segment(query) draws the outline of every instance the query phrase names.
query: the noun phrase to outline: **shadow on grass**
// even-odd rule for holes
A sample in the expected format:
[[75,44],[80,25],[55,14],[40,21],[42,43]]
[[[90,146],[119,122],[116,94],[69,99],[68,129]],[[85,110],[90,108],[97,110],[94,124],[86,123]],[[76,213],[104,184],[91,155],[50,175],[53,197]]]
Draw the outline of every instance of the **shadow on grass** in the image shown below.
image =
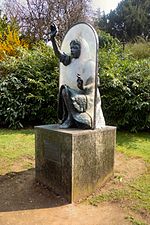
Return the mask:
[[33,169],[29,169],[29,170],[18,172],[14,172],[6,174],[2,176],[0,176],[0,211],[3,212],[13,211],[26,210],[34,209],[49,208],[56,207],[68,204],[66,200],[55,194],[50,190],[49,191],[46,187],[42,186],[36,182],[35,181],[35,170]]
[[135,133],[131,133],[123,131],[118,131],[117,134],[117,143],[120,145],[127,145],[131,144],[131,145],[135,143],[133,142],[145,142],[150,141],[150,136],[148,132]]
[[0,135],[13,135],[17,134],[30,135],[34,134],[34,129],[20,129],[16,130],[10,129],[0,129]]

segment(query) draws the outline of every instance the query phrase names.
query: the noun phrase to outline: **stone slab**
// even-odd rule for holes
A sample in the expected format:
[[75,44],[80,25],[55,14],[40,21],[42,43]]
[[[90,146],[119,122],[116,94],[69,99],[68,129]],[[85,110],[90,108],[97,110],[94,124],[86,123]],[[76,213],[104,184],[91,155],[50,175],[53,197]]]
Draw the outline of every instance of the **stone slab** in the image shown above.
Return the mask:
[[35,152],[36,174],[36,180],[37,180],[50,188],[55,192],[61,195],[65,198],[70,202],[76,202],[88,196],[94,192],[101,186],[113,175],[114,159],[114,153],[116,141],[116,127],[107,126],[100,129],[92,130],[66,129],[59,129],[58,125],[45,125],[35,127]]

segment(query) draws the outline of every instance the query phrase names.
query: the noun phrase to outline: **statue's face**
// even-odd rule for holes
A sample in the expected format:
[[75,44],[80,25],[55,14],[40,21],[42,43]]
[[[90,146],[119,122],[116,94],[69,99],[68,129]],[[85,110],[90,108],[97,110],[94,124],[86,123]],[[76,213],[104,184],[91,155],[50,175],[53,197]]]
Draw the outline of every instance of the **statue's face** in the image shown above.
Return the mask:
[[74,58],[79,58],[81,52],[81,48],[79,44],[77,43],[72,43],[70,44],[71,56]]

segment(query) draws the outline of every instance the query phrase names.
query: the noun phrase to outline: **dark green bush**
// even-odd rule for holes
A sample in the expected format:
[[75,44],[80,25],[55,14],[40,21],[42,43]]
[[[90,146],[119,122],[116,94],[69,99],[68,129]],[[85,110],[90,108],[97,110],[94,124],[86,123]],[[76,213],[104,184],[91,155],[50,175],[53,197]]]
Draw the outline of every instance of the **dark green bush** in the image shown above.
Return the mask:
[[[48,48],[44,43],[40,43],[33,49],[29,51],[20,49],[18,58],[10,57],[0,63],[0,88],[1,92],[0,97],[0,125],[10,127],[16,128],[29,125],[49,123],[53,123],[57,121],[57,102],[59,73],[58,70],[58,62],[55,57],[51,48]],[[123,50],[117,39],[114,39],[109,35],[102,33],[101,42],[99,53],[99,71],[101,84],[100,85],[100,89],[102,101],[102,107],[107,125],[115,125],[119,128],[128,129],[134,131],[148,129],[150,126],[150,58],[138,60],[123,52]]]
[[58,80],[58,63],[53,53],[52,49],[47,47],[43,42],[34,47],[34,49],[29,51],[21,49],[19,51],[20,56],[18,58],[10,57],[5,60],[1,62],[0,67],[1,74],[0,83],[0,88],[1,92],[0,99],[0,124],[4,126],[16,128],[21,127],[25,125],[30,125],[42,123],[52,123],[57,120],[57,115],[56,111],[57,107]]
[[99,57],[99,64],[100,66],[99,71],[101,84],[100,89],[102,100],[102,106],[107,125],[115,125],[119,128],[128,129],[132,131],[142,130],[150,128],[150,58],[142,60],[137,61],[126,54],[123,53],[121,45],[117,44],[116,40],[114,40],[115,44],[104,46],[100,48]]

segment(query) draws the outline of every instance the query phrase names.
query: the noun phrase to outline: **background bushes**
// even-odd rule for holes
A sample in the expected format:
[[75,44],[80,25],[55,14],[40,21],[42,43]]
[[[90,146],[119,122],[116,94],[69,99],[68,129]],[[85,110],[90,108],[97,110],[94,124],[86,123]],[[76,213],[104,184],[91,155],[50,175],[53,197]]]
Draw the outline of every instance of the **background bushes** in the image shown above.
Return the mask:
[[128,43],[126,46],[126,52],[132,56],[133,58],[138,60],[143,59],[150,58],[150,42],[145,41],[143,38],[137,38],[136,42],[134,43]]
[[[21,48],[17,50],[19,54],[17,57],[6,57],[0,64],[0,74],[1,72],[0,85],[1,94],[0,97],[0,125],[3,126],[16,128],[31,125],[57,122],[57,106],[58,84],[59,77],[58,62],[55,57],[51,48],[46,46],[42,41],[30,50]],[[100,90],[102,101],[102,107],[107,125],[114,125],[121,129],[128,129],[132,131],[145,130],[150,127],[150,57],[143,58],[143,53],[139,54],[137,59],[135,54],[132,53],[129,48],[125,49],[128,51],[123,51],[123,47],[118,40],[105,33],[101,33],[99,55]]]
[[15,18],[13,18],[10,20],[9,21],[5,15],[2,16],[1,14],[2,12],[0,9],[0,61],[5,59],[6,56],[13,56],[17,57],[18,55],[18,47],[20,47],[28,49],[29,45],[27,41],[23,38],[19,30],[19,26]]
[[0,87],[1,92],[0,99],[0,124],[3,126],[11,127],[15,128],[22,127],[25,125],[30,125],[44,123],[53,123],[57,117],[56,113],[57,105],[58,83],[58,69],[57,67],[58,63],[53,53],[52,49],[47,47],[43,42],[37,45],[31,50],[25,50],[21,48],[19,51],[19,58],[9,57],[2,61],[0,65],[1,76]]
[[[102,100],[102,105],[105,118],[108,125],[115,125],[119,128],[128,129],[134,131],[146,129],[150,128],[150,58],[143,59],[143,51],[141,51],[141,58],[139,53],[138,59],[137,61],[135,53],[135,58],[128,48],[128,54],[123,52],[123,49],[116,39],[111,39],[110,35],[104,34],[102,35],[104,36],[103,40],[109,40],[102,45],[99,52],[99,60],[100,66],[99,71],[101,83],[100,85],[100,89]],[[147,47],[150,45],[147,43]]]

